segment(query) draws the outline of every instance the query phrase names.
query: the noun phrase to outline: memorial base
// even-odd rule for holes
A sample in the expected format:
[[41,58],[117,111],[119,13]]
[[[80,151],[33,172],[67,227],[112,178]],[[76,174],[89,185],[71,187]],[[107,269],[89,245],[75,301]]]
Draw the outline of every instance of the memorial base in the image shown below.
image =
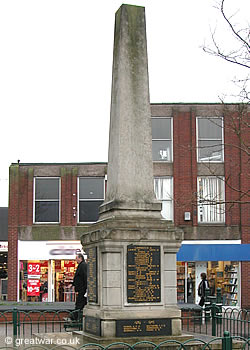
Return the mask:
[[[107,346],[113,343],[125,343],[130,345],[131,346],[135,344],[135,343],[142,342],[151,342],[157,345],[163,342],[167,341],[176,341],[180,343],[182,343],[186,341],[194,338],[193,335],[185,334],[183,334],[179,336],[169,336],[147,337],[137,337],[119,338],[115,337],[115,338],[111,337],[105,338],[92,335],[88,334],[83,331],[72,332],[75,334],[80,337],[82,337],[83,343],[83,344],[92,343],[99,344],[103,346]],[[152,345],[148,345],[148,346],[144,343],[143,346],[143,350],[152,350]],[[115,349],[117,348],[121,349],[121,344],[116,345],[118,346],[113,345],[111,349]],[[160,349],[162,350],[164,349],[164,345],[162,345]],[[169,344],[168,345],[166,343],[166,348],[169,349]],[[142,347],[138,346],[137,346],[138,349]],[[173,345],[173,342],[169,343],[172,345]]]
[[99,222],[86,229],[86,233],[82,237],[82,245],[88,256],[88,303],[83,312],[85,317],[84,332],[92,336],[108,338],[121,338],[126,341],[127,337],[181,336],[181,312],[177,305],[176,276],[176,253],[180,246],[183,233],[171,224],[163,220],[142,218],[130,219],[114,219],[110,218]]
[[114,313],[93,312],[93,310],[85,310],[85,315],[83,325],[83,329],[85,333],[94,336],[108,338],[121,338],[126,339],[130,337],[139,337],[137,338],[146,337],[171,336],[177,336],[181,335],[181,327],[180,310],[174,308],[170,310],[154,311],[140,312],[133,310]]

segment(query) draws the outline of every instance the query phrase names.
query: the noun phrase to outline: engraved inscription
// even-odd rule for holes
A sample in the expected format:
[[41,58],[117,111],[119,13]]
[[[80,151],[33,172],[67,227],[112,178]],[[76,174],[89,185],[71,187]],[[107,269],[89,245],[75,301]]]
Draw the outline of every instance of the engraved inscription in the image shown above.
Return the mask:
[[160,246],[139,246],[129,245],[127,248],[127,299],[128,303],[161,302],[161,288],[160,265]]
[[86,249],[86,253],[88,257],[88,261],[87,265],[88,271],[88,302],[92,302],[97,303],[98,299],[98,291],[97,286],[98,288],[97,269],[97,247],[92,247],[94,248],[90,248]]
[[101,320],[98,318],[87,316],[86,315],[84,324],[85,326],[84,328],[85,332],[95,335],[100,336],[101,336]]
[[119,337],[146,336],[154,336],[171,335],[172,333],[171,319],[167,318],[162,319],[152,319],[130,320],[116,320],[116,336]]

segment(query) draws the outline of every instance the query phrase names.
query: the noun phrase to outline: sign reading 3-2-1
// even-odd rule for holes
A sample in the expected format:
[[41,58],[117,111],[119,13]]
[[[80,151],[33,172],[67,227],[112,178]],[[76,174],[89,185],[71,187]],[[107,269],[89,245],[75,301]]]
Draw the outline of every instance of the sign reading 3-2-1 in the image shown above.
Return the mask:
[[40,278],[41,267],[40,262],[28,262],[27,269],[28,274],[29,278],[36,278],[34,277]]
[[28,279],[27,282],[27,296],[39,296],[40,294],[40,280],[38,279]]

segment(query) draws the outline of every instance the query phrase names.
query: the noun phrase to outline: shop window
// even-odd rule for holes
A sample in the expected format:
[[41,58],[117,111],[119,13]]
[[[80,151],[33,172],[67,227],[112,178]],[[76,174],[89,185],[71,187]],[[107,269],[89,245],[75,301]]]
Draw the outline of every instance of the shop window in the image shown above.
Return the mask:
[[[239,306],[240,302],[239,298],[240,294],[240,273],[239,275],[240,267],[239,262],[235,261],[208,261],[203,271],[206,272],[210,290],[209,295],[216,297],[219,290],[222,297],[222,304],[226,306]],[[182,262],[178,261],[176,267],[177,265],[177,299],[178,303],[189,303],[191,304],[199,302],[200,297],[197,296],[199,281],[200,283],[200,262]]]
[[222,297],[222,301],[223,305],[235,306],[239,306],[239,292],[238,288],[239,284],[239,262],[231,261],[221,261],[217,262],[208,262],[207,278],[209,283],[210,290],[210,294],[214,296],[217,292],[217,289],[220,288]]
[[172,118],[152,117],[152,151],[153,161],[161,161],[172,162]]
[[103,203],[104,199],[104,177],[79,177],[79,188],[78,192],[79,196],[79,203],[78,220],[81,224],[81,222],[96,222],[99,217],[99,206]]
[[156,198],[162,202],[162,209],[161,213],[163,218],[167,220],[173,220],[173,184],[172,186],[173,181],[172,177],[166,177],[162,178],[155,178],[154,181],[154,189],[156,196]]
[[195,280],[195,263],[193,262],[177,262],[177,302],[180,303],[191,303],[191,304],[195,303],[195,293],[196,289]]
[[177,262],[177,302],[180,303],[184,303],[185,301],[185,262]]
[[34,223],[58,223],[60,219],[59,220],[60,206],[60,178],[43,178],[35,178],[35,187],[34,194],[35,192],[34,207]]
[[[77,264],[75,260],[21,260],[19,264],[19,270],[20,272],[19,277],[20,285],[19,294],[19,300],[26,302],[45,302],[49,301],[62,302],[75,302],[75,296],[74,287],[69,287],[72,283],[75,272],[77,268]],[[54,286],[53,291],[51,287],[52,283]]]
[[199,177],[197,182],[198,186],[198,223],[221,223],[225,222],[225,185],[223,177],[217,177]]
[[197,162],[223,162],[223,118],[204,118],[198,117],[197,120]]

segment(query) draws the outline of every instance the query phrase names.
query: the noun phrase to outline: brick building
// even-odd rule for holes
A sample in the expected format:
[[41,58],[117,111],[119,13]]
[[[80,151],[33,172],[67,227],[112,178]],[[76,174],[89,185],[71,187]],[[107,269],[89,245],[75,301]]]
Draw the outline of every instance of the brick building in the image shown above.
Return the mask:
[[8,279],[7,281],[8,269],[7,263],[8,257],[8,207],[0,207],[0,300],[6,300],[7,294],[7,285]]
[[[249,134],[245,124],[247,116],[245,106],[230,104],[151,104],[152,124],[152,143],[155,193],[157,198],[162,201],[162,216],[184,230],[184,241],[177,255],[177,302],[198,302],[197,289],[200,272],[207,272],[212,294],[218,287],[222,289],[224,305],[231,305],[249,307],[250,303],[248,290],[250,277],[249,246],[249,206],[247,194],[249,187],[249,161],[246,150]],[[32,301],[41,300],[58,301],[71,300],[73,294],[64,288],[71,279],[75,266],[73,261],[75,252],[81,250],[80,239],[83,226],[88,225],[98,220],[98,207],[104,201],[107,169],[107,163],[41,164],[19,164],[10,165],[9,209],[8,240],[9,238],[8,271],[9,284],[8,299]]]

